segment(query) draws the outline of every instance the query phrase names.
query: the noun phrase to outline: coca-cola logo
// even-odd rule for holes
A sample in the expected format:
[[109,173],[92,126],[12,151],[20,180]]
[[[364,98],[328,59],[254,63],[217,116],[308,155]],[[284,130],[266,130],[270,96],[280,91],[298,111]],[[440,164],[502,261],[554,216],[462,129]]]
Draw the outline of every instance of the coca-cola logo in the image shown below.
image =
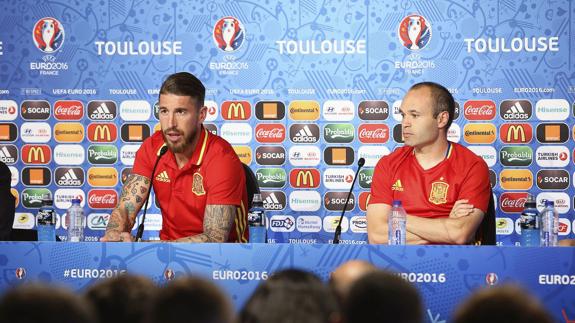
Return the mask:
[[96,189],[90,191],[88,195],[88,203],[90,208],[97,209],[111,209],[115,207],[117,203],[118,199],[118,195],[115,190],[107,189]]
[[361,124],[358,130],[358,135],[360,142],[365,143],[386,143],[389,139],[389,127],[384,124]]
[[83,105],[81,101],[73,100],[61,100],[55,102],[54,109],[54,117],[58,120],[79,120],[83,118],[84,114],[84,109]]
[[284,125],[280,124],[260,124],[256,126],[255,132],[256,136],[256,140],[261,143],[282,143],[285,139],[286,133]]
[[490,100],[470,100],[464,103],[464,115],[467,120],[494,120],[496,113],[496,106],[494,102]]
[[500,200],[500,206],[503,212],[508,213],[518,213],[522,212],[525,207],[526,199],[527,201],[527,193],[520,193],[518,192],[514,193],[506,192],[501,195]]

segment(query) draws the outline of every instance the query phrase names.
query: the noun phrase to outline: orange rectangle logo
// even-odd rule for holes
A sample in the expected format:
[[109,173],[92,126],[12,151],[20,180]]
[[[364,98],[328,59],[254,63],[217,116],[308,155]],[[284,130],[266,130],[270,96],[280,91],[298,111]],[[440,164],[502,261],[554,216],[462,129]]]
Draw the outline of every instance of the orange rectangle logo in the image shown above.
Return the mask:
[[139,141],[143,140],[143,129],[141,125],[129,125],[128,128],[128,136],[129,140]]

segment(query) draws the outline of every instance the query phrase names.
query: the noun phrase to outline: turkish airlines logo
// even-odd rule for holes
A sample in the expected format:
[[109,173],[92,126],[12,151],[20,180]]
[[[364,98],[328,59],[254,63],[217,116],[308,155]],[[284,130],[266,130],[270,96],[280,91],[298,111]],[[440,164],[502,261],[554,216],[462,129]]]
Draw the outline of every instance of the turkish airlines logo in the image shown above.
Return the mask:
[[0,120],[5,121],[10,121],[15,120],[18,115],[17,103],[15,101],[11,100],[0,100]]
[[[217,103],[214,101],[205,100],[207,101],[204,101],[204,106],[206,106],[207,110],[206,118],[205,121],[210,122],[215,121],[217,118],[219,109]],[[159,119],[157,116],[157,112],[156,112],[155,113],[157,119]],[[155,106],[155,111],[157,110]]]
[[494,102],[490,100],[470,100],[464,103],[464,115],[467,120],[475,121],[482,120],[494,120],[496,113],[496,106]]
[[21,115],[23,119],[28,120],[45,120],[50,117],[51,109],[50,105],[48,101],[40,100],[26,100],[21,103]]
[[315,188],[319,187],[320,183],[320,172],[316,169],[292,169],[290,173],[290,183],[292,187],[297,188]]
[[249,120],[251,116],[251,104],[247,101],[224,101],[221,110],[223,119],[228,120]]
[[256,118],[260,120],[282,120],[285,116],[285,103],[278,101],[261,101],[256,104],[255,110]]
[[537,136],[537,140],[541,143],[562,143],[566,142],[569,138],[569,127],[564,123],[544,123],[542,124],[538,124],[536,130]]
[[280,146],[260,146],[256,148],[256,164],[268,166],[273,165],[279,166],[284,164],[286,160],[286,152],[284,148]]
[[109,189],[95,189],[90,191],[89,190],[88,199],[88,204],[90,208],[97,209],[114,209],[118,201],[118,194],[115,190]]
[[341,168],[328,168],[323,171],[323,183],[326,188],[332,190],[349,190],[353,181],[354,175],[355,175],[353,170],[349,168]]
[[501,195],[500,200],[500,207],[504,213],[518,213],[522,212],[525,207],[525,204],[527,199],[528,193],[519,192],[515,193],[510,192],[506,192]]
[[295,143],[315,143],[319,141],[320,134],[319,130],[319,126],[315,124],[294,124],[290,126],[290,140]]
[[532,103],[528,100],[505,100],[500,103],[500,117],[505,120],[513,121],[522,120],[527,120],[531,118],[533,111],[532,107]]
[[358,114],[360,119],[365,120],[386,120],[389,116],[389,104],[384,101],[361,101],[358,107]]
[[98,121],[107,121],[115,119],[117,115],[117,106],[115,102],[111,101],[90,101],[88,104],[88,116],[91,120]]
[[73,100],[61,100],[56,102],[54,105],[54,117],[58,120],[62,121],[79,120],[83,119],[84,113],[84,107],[81,101]]
[[565,170],[540,170],[537,174],[537,185],[540,189],[545,190],[563,190],[568,188],[570,183],[570,178],[569,173]]
[[92,142],[115,142],[117,139],[117,128],[115,124],[111,123],[92,123],[88,125],[87,131],[88,135],[88,140]]
[[69,187],[82,186],[85,180],[85,176],[83,168],[79,167],[60,167],[56,169],[54,177],[57,185],[63,187]]
[[377,143],[381,144],[386,143],[389,139],[389,127],[384,124],[361,124],[358,130],[358,138],[360,142],[365,143]]
[[570,158],[570,152],[567,147],[563,146],[551,145],[553,146],[541,146],[537,149],[536,154],[536,160],[537,164],[541,167],[565,167],[569,164]]
[[528,143],[532,141],[533,135],[533,131],[531,125],[527,123],[506,123],[501,126],[499,135],[502,142],[507,143],[519,144],[520,143]]
[[286,134],[285,127],[281,124],[257,124],[255,131],[255,136],[257,141],[261,143],[281,143],[285,140]]
[[51,150],[49,146],[45,145],[24,145],[22,148],[22,161],[26,164],[48,164],[51,160]]

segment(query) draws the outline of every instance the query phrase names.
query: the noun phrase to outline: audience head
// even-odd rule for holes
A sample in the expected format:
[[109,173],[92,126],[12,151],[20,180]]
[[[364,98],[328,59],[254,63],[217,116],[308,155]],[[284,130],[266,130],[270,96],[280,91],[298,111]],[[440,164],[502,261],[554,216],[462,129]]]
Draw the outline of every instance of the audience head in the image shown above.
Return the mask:
[[170,282],[158,291],[152,301],[146,323],[229,323],[233,322],[233,309],[230,302],[225,294],[212,282],[202,278],[187,276],[189,277],[179,278]]
[[70,291],[62,288],[53,286],[36,284],[30,284],[28,285],[20,285],[7,292],[0,301],[0,318],[1,322],[22,323],[53,322],[64,323],[94,323],[92,307],[82,298],[75,295]]
[[93,305],[99,322],[113,323],[142,322],[147,307],[150,302],[151,297],[157,293],[157,288],[153,282],[148,278],[132,275],[121,275],[95,284],[88,289],[85,295],[86,299]]
[[339,317],[336,300],[330,289],[315,274],[297,269],[289,269],[274,273],[270,278],[259,285],[249,299],[240,313],[239,322],[244,323],[289,323],[293,322],[304,323],[326,323],[338,321]]
[[376,271],[378,269],[369,262],[361,260],[352,260],[342,264],[331,273],[329,282],[340,302],[344,302],[354,282],[365,274]]
[[551,323],[553,320],[539,301],[532,296],[524,289],[514,285],[503,285],[482,289],[472,295],[458,307],[453,318],[455,323],[478,323],[482,322],[497,323]]
[[416,288],[408,282],[395,274],[383,271],[378,271],[365,274],[355,282],[349,292],[344,310],[344,318],[347,323],[368,323],[372,322],[383,323],[387,322],[400,323],[413,323],[422,322],[423,314],[423,308],[421,299]]

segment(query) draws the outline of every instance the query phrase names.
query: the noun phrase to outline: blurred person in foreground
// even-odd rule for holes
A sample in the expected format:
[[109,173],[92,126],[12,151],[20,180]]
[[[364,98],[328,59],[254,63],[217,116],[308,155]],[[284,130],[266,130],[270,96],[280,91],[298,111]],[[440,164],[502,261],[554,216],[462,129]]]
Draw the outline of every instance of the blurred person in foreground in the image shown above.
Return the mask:
[[9,241],[13,225],[15,214],[15,198],[11,192],[11,182],[12,176],[10,170],[7,165],[0,160],[0,241]]
[[277,272],[270,276],[268,280],[261,282],[239,313],[239,323],[338,323],[341,319],[335,296],[327,285],[322,282],[317,276],[309,272],[297,269],[288,269]]
[[552,318],[539,301],[522,288],[514,285],[504,285],[500,286],[488,287],[474,293],[458,307],[453,318],[454,323],[548,323],[553,322]]
[[[162,227],[159,238],[164,241],[187,242],[248,242],[247,217],[247,194],[245,177],[242,164],[229,143],[220,137],[209,132],[203,125],[208,110],[204,104],[205,88],[201,81],[189,73],[181,72],[169,76],[163,83],[160,89],[158,113],[161,129],[145,140],[137,152],[132,172],[124,184],[118,205],[112,212],[102,241],[133,241],[130,232],[134,225],[138,213],[145,203],[148,193],[153,186],[162,214]],[[153,178],[149,178],[158,157],[160,159]],[[160,153],[165,145],[168,149],[163,157]]]
[[447,140],[448,130],[454,118],[455,102],[450,92],[443,86],[429,81],[413,85],[403,99],[400,107],[402,134],[405,146],[398,148],[390,154],[381,158],[375,167],[371,189],[371,197],[367,211],[368,239],[370,243],[388,243],[388,221],[393,200],[400,200],[407,214],[406,229],[406,244],[464,244],[471,243],[487,211],[491,195],[488,166],[483,159],[464,146]]
[[344,304],[351,288],[355,282],[366,274],[377,271],[377,268],[372,264],[363,260],[351,260],[342,264],[333,271],[330,275],[329,284],[335,293],[340,304]]

